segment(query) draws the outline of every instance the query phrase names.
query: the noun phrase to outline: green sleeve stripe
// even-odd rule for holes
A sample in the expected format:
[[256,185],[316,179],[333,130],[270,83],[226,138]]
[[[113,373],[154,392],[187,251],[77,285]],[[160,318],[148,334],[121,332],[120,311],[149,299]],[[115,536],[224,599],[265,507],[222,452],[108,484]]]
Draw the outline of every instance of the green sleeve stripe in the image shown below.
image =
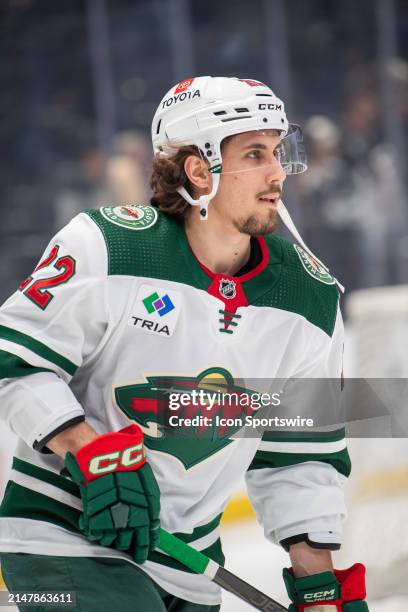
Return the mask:
[[60,526],[73,532],[79,533],[79,521],[80,511],[50,497],[28,488],[20,485],[10,480],[7,485],[5,493],[0,509],[0,517],[16,517],[49,522]]
[[335,442],[345,438],[345,429],[343,426],[342,428],[330,431],[323,431],[321,432],[312,430],[303,432],[285,431],[277,431],[265,432],[262,437],[262,441],[271,442]]
[[275,442],[261,441],[258,448],[261,451],[273,453],[292,453],[313,454],[334,453],[343,450],[346,446],[346,441],[344,438],[337,441],[331,442],[324,442],[320,441],[314,442]]
[[[0,517],[17,517],[48,522],[62,527],[74,533],[80,533],[79,524],[80,511],[41,493],[20,485],[10,480],[7,485],[5,493],[0,509]],[[193,573],[179,562],[160,552],[154,551],[148,557],[151,561],[189,573]],[[225,561],[219,537],[214,543],[200,552],[223,566]]]
[[248,469],[251,470],[269,468],[276,468],[285,467],[311,461],[320,461],[331,465],[341,474],[348,477],[351,471],[351,463],[347,448],[345,448],[340,451],[329,454],[322,453],[308,454],[282,453],[271,453],[258,451]]
[[33,366],[17,356],[2,350],[0,350],[0,378],[12,378],[21,377],[40,372],[53,371],[50,369],[42,368]]
[[195,528],[191,534],[181,533],[172,534],[181,540],[186,543],[190,543],[203,537],[207,535],[216,529],[219,525],[222,517],[222,512],[210,522],[196,528]]
[[12,468],[22,473],[48,483],[61,489],[70,494],[80,498],[79,487],[69,479],[50,471],[15,457],[13,459]]
[[[57,487],[76,497],[80,498],[79,487],[69,479],[50,471],[18,458],[14,456],[13,461],[12,468],[22,473],[40,480]],[[218,528],[222,517],[222,512],[211,521],[194,529],[192,533],[175,533],[174,535],[185,543],[190,543],[201,538],[206,536],[213,531]]]
[[18,344],[27,348],[42,358],[56,365],[64,370],[72,376],[75,372],[78,366],[66,358],[51,349],[41,342],[32,338],[31,336],[17,331],[8,327],[0,325],[0,338]]

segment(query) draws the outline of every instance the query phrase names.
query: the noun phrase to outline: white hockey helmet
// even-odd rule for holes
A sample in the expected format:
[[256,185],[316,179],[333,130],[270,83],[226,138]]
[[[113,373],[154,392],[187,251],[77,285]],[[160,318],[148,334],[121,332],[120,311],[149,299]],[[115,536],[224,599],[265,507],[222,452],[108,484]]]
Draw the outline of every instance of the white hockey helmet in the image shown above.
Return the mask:
[[233,77],[217,77],[203,76],[184,80],[169,90],[160,103],[152,121],[152,141],[155,154],[169,155],[177,148],[187,145],[195,145],[209,164],[209,170],[213,176],[213,183],[211,193],[202,196],[195,201],[183,186],[178,191],[186,201],[192,205],[200,205],[202,219],[207,219],[209,203],[216,193],[222,168],[221,142],[226,137],[249,131],[273,129],[278,130],[282,137],[282,149],[281,164],[287,174],[303,172],[307,168],[303,145],[303,139],[300,127],[289,124],[285,112],[283,103],[268,86],[254,79],[240,79]]

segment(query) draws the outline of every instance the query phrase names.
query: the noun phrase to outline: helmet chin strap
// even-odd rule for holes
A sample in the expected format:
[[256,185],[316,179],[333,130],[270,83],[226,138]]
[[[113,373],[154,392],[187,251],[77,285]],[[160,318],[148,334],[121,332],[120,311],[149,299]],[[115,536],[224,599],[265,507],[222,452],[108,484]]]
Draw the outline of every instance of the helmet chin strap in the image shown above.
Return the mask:
[[195,206],[200,206],[200,220],[207,220],[208,216],[208,207],[211,201],[215,196],[218,189],[219,184],[220,180],[220,173],[215,173],[211,175],[212,177],[212,188],[209,194],[202,195],[197,199],[192,198],[192,197],[184,187],[177,188],[177,191],[190,205]]
[[[281,219],[291,234],[304,249],[310,255],[327,271],[329,270],[313,253],[307,246],[303,240],[294,223],[287,209],[281,200],[279,200],[278,207],[278,213]],[[345,291],[344,286],[341,285],[337,279],[335,279],[337,285],[342,293]]]

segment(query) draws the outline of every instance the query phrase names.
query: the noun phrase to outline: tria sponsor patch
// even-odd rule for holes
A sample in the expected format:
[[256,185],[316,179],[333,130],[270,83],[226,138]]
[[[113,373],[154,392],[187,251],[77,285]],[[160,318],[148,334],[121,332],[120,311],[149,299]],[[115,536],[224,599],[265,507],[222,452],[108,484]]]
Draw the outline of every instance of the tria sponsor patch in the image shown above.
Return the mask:
[[174,93],[175,94],[186,91],[192,84],[195,78],[194,77],[181,81],[176,87]]
[[302,248],[294,243],[294,248],[299,257],[303,267],[308,274],[320,282],[328,285],[332,285],[336,282],[334,277],[330,275],[329,271],[323,266],[314,258]]
[[137,296],[130,313],[128,325],[139,331],[157,335],[164,337],[170,337],[174,332],[181,308],[182,298],[181,293],[150,285],[142,285],[139,289]]

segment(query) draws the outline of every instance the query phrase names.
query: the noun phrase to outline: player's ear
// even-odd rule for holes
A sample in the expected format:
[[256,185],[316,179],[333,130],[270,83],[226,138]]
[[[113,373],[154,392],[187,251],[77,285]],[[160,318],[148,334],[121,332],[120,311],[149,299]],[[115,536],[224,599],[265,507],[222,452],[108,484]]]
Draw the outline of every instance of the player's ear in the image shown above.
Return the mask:
[[195,155],[189,155],[184,162],[184,169],[187,176],[191,184],[195,187],[201,190],[208,190],[211,186],[211,177],[206,164],[204,160],[199,157]]

